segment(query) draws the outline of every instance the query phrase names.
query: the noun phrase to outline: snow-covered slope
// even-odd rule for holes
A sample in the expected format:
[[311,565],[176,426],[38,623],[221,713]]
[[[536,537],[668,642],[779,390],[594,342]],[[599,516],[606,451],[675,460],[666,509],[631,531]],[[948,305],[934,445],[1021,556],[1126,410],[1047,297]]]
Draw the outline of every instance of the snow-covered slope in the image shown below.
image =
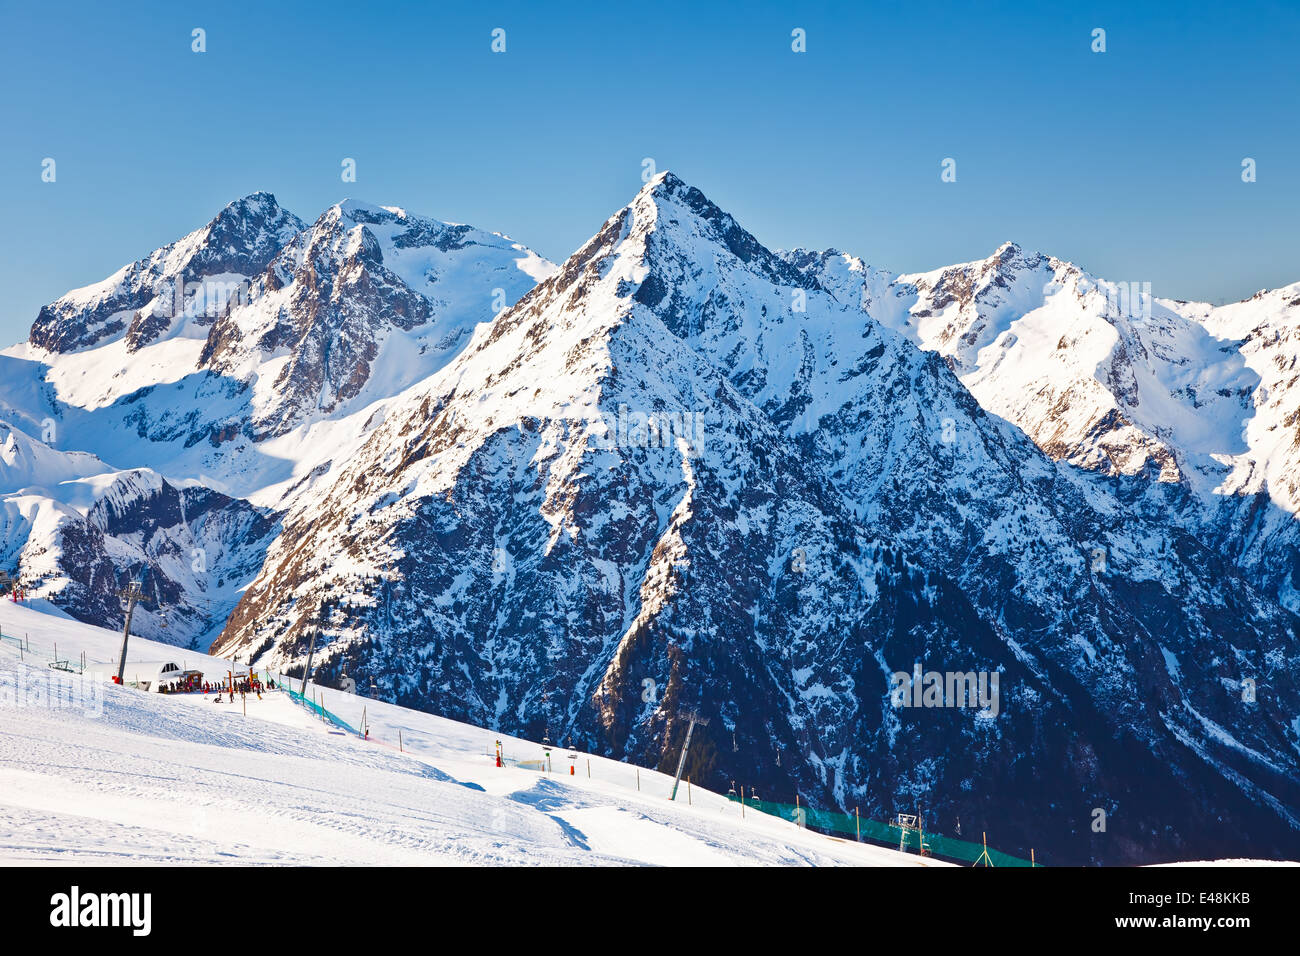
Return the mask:
[[1225,470],[1215,491],[1214,521],[1205,522],[1206,534],[1235,556],[1236,560],[1277,593],[1286,606],[1300,610],[1300,442],[1300,391],[1296,366],[1300,351],[1300,282],[1275,290],[1262,292],[1242,302],[1220,307],[1191,303],[1171,304],[1220,340],[1233,343],[1254,381],[1249,411],[1242,423],[1238,444],[1226,446],[1220,457]]
[[1224,450],[1231,472],[1222,482],[1221,493],[1242,496],[1265,490],[1271,502],[1293,515],[1300,510],[1300,430],[1297,426],[1300,395],[1296,387],[1300,373],[1295,369],[1300,349],[1300,282],[1283,288],[1260,293],[1242,302],[1216,308],[1194,303],[1175,303],[1180,312],[1196,321],[1219,340],[1236,344],[1238,354],[1255,380],[1251,405],[1239,437],[1245,447]]
[[[91,673],[112,670],[121,635],[5,603],[0,604],[0,633],[28,640],[20,659],[17,641],[0,642],[0,862],[96,864],[559,865],[790,865],[945,866],[941,862],[880,847],[832,839],[751,810],[742,820],[737,804],[697,786],[670,802],[671,776],[590,755],[557,750],[551,773],[495,765],[489,754],[499,738],[509,759],[541,759],[540,744],[309,684],[308,695],[323,696],[329,709],[359,727],[365,714],[370,740],[339,734],[277,691],[236,705],[213,703],[212,695],[157,695],[61,674],[46,667],[56,648],[60,659],[79,663],[84,652]],[[232,663],[135,638],[128,661],[171,661],[223,680]]]

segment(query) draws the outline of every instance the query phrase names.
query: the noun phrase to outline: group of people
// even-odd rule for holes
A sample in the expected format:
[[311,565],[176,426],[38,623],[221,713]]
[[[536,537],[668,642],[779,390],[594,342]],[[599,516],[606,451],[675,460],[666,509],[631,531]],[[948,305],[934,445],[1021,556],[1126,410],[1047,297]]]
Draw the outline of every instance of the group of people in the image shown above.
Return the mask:
[[198,692],[201,688],[205,692],[208,685],[200,682],[197,675],[191,675],[181,679],[165,682],[159,686],[159,693],[187,693]]
[[216,690],[216,696],[212,702],[219,703],[226,699],[222,696],[227,694],[229,703],[234,703],[236,692],[242,697],[248,694],[255,694],[260,701],[264,690],[274,691],[276,687],[275,680],[268,676],[265,686],[259,678],[252,676],[233,683],[233,687],[230,683],[203,684],[203,691],[206,695],[211,690]]

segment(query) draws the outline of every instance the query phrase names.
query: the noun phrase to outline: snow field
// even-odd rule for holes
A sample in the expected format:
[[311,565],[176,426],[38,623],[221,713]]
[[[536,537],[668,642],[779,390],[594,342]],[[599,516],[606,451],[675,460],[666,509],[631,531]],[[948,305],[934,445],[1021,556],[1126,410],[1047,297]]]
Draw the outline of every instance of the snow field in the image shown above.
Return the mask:
[[[555,748],[552,774],[494,765],[492,742],[501,738],[507,757],[540,759],[539,744],[309,684],[330,711],[358,727],[364,711],[374,739],[366,742],[324,723],[279,691],[235,704],[215,704],[211,695],[160,695],[100,682],[101,699],[88,689],[79,708],[33,704],[14,692],[21,682],[78,681],[47,668],[56,644],[59,658],[79,662],[84,651],[89,674],[113,671],[121,635],[7,601],[0,605],[0,630],[24,641],[0,640],[0,863],[438,865],[946,865],[888,849],[826,837],[750,809],[742,820],[739,806],[712,792],[682,784],[676,804],[668,802],[672,777],[646,769],[624,763]],[[134,662],[171,660],[223,678],[231,662],[132,637],[126,675]]]

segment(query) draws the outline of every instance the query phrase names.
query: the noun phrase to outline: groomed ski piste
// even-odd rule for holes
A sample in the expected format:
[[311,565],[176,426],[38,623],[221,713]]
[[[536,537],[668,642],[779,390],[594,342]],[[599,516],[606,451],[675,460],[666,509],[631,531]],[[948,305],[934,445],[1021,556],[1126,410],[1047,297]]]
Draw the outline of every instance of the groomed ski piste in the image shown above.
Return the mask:
[[[500,739],[507,761],[540,761],[541,744],[308,683],[306,695],[355,728],[368,723],[370,740],[344,732],[278,690],[219,705],[212,694],[161,694],[113,684],[122,634],[71,620],[49,605],[28,606],[0,600],[0,864],[175,865],[785,865],[944,866],[948,863],[867,843],[830,837],[740,805],[719,794],[682,784],[673,803],[671,775],[555,746],[550,771],[496,765],[494,743]],[[132,636],[124,680],[153,662],[173,662],[218,681],[237,668],[232,662]],[[50,668],[56,657],[78,671],[85,656],[84,676]]]

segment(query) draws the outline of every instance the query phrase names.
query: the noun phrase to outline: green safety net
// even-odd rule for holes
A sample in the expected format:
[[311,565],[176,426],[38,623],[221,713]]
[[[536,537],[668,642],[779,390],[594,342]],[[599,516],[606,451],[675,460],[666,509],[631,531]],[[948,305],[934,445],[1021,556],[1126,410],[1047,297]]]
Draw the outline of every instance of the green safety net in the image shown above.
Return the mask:
[[358,736],[363,736],[360,731],[353,727],[341,718],[326,709],[314,700],[306,698],[301,694],[291,689],[285,681],[281,686],[288,694],[292,700],[311,711],[319,717],[332,723]]
[[[1031,867],[1034,863],[979,844],[933,833],[921,834],[914,830],[838,812],[788,804],[745,799],[745,810],[762,812],[812,828],[831,833],[840,833],[914,852],[920,851],[923,838],[925,851],[930,855],[973,865],[978,864],[999,867]],[[281,685],[293,700],[322,718],[358,736],[363,736],[358,730],[317,702],[291,689],[286,682]],[[503,763],[526,769],[545,770],[545,760],[518,760],[504,756]]]
[[838,812],[780,803],[745,799],[746,810],[757,810],[822,831],[844,834],[886,844],[892,847],[918,852],[923,838],[926,854],[970,864],[991,865],[997,867],[1031,867],[1034,863],[976,843],[933,833],[920,833],[914,830]]

